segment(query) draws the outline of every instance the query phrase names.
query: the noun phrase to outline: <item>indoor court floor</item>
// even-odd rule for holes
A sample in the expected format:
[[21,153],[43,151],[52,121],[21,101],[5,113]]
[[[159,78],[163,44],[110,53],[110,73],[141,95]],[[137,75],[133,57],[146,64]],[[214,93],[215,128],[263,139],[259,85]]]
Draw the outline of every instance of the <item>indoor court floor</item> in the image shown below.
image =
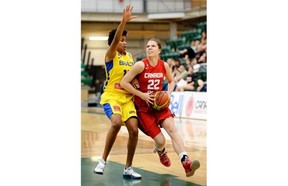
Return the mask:
[[128,133],[126,127],[123,126],[119,132],[115,142],[110,153],[104,174],[102,175],[95,174],[93,171],[101,157],[104,147],[107,132],[110,126],[110,121],[102,111],[91,110],[82,108],[81,119],[81,186],[133,186],[131,185],[143,186],[202,186],[207,184],[206,157],[206,121],[202,120],[183,119],[175,118],[175,124],[184,142],[185,148],[189,155],[190,159],[199,159],[201,166],[192,177],[186,177],[184,169],[177,155],[174,151],[172,147],[171,139],[164,130],[162,130],[166,138],[168,155],[171,160],[171,167],[165,167],[160,163],[158,155],[152,152],[154,148],[154,144],[153,140],[145,135],[139,130],[139,138],[133,162],[133,169],[143,176],[141,180],[127,180],[122,177],[122,173],[126,160]]

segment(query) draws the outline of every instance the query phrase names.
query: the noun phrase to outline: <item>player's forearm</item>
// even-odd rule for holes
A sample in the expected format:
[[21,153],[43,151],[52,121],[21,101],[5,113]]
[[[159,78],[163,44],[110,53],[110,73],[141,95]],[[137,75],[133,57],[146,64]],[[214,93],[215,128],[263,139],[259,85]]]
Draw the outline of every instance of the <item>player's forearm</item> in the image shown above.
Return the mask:
[[168,91],[171,96],[172,91],[173,92],[175,85],[175,83],[176,82],[172,81],[168,83]]
[[120,40],[122,36],[122,34],[124,30],[126,23],[126,21],[122,20],[117,28],[117,30],[115,34],[115,38],[114,39],[116,43],[120,42]]
[[132,83],[129,83],[121,81],[120,84],[121,87],[124,88],[124,89],[132,94],[140,97],[141,91],[138,90],[134,88],[131,84]]

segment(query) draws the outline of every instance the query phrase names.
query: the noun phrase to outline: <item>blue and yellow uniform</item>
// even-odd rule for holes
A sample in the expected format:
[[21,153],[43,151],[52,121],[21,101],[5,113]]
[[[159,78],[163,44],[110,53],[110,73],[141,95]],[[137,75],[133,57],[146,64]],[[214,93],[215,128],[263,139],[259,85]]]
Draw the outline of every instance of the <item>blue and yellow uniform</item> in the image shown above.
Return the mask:
[[134,63],[132,56],[128,51],[125,55],[121,55],[120,53],[116,52],[116,54],[112,61],[105,63],[106,79],[104,87],[104,92],[101,96],[100,104],[103,106],[105,113],[110,120],[113,113],[114,114],[119,114],[122,116],[122,120],[123,124],[131,117],[137,117],[135,108],[134,104],[132,100],[133,95],[125,90],[120,85],[121,80],[124,76],[132,67]]

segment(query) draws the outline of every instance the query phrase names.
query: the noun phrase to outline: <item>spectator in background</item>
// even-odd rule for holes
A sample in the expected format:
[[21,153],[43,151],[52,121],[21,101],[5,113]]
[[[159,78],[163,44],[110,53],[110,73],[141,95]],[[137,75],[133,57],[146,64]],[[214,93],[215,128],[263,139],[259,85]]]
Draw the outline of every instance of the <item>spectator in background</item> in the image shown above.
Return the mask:
[[194,46],[192,46],[192,48],[196,54],[198,52],[198,48],[200,45],[200,41],[198,40],[196,40]]
[[[172,65],[174,64],[175,66],[175,62],[174,59],[170,58],[168,58],[167,61],[167,63],[169,67],[173,77],[174,77],[172,69]],[[166,77],[164,77],[164,79],[162,83],[162,90],[168,91],[168,81]]]
[[186,82],[187,83],[183,85],[176,88],[176,91],[179,92],[188,91],[186,90],[193,91],[195,89],[194,82],[196,78],[195,74],[193,72],[193,67],[191,66],[189,66],[188,70],[188,74],[185,79]]
[[200,57],[204,55],[205,55],[206,58],[207,50],[207,39],[206,32],[203,31],[202,34],[201,42],[200,43],[197,47],[197,51],[195,57],[195,59],[196,57],[198,61]]
[[188,69],[192,64],[191,60],[187,54],[184,59],[185,61],[185,65],[187,71]]
[[167,63],[170,68],[175,65],[175,62],[173,58],[168,58],[167,61]]
[[206,45],[207,43],[207,36],[206,31],[203,31],[201,34],[202,38],[201,36],[201,43],[202,45]]
[[[196,40],[196,42],[194,39],[191,43],[191,47],[195,53],[197,52],[197,48],[200,43],[201,42]],[[191,57],[191,59],[192,59],[192,58]]]
[[205,63],[206,63],[206,52],[203,52],[201,56],[198,58],[197,62],[198,64]]
[[182,79],[186,78],[186,77],[188,74],[188,72],[184,66],[185,65],[180,65],[178,69],[178,73],[175,77],[174,80],[176,83],[180,81]]
[[207,84],[206,80],[205,82],[201,79],[199,79],[197,80],[198,84],[197,91],[200,92],[207,92]]
[[189,58],[192,59],[196,56],[196,54],[192,47],[188,47],[184,48],[184,49],[179,51],[180,55],[179,56],[180,58],[184,58],[187,54]]
[[187,83],[186,82],[184,79],[188,75],[188,71],[185,69],[184,65],[180,65],[178,69],[178,72],[174,78],[175,84],[176,84],[174,89],[175,91],[177,87],[182,86]]
[[[174,67],[179,68],[181,64],[181,60],[179,58],[175,58],[174,61],[174,65],[172,66],[176,66]],[[172,62],[173,62],[173,61],[172,60]]]
[[172,59],[171,62],[172,62],[171,65],[172,63],[171,69],[173,78],[174,78],[179,74],[180,74],[179,70],[177,69],[179,68],[181,63],[179,59],[177,57],[176,59]]

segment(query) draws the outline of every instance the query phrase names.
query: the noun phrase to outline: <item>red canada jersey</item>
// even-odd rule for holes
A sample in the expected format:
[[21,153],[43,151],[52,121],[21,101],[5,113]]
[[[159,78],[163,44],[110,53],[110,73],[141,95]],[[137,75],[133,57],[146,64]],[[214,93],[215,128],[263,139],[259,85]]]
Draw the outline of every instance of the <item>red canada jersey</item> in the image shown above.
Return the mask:
[[164,65],[164,61],[162,60],[158,60],[158,62],[156,66],[155,67],[151,66],[147,58],[141,60],[144,62],[144,70],[139,74],[137,79],[138,79],[140,86],[139,90],[142,92],[148,92],[161,91],[162,89],[162,83],[166,74],[166,70]]
[[[158,62],[156,66],[155,67],[151,66],[147,58],[141,60],[144,62],[144,70],[139,74],[138,74],[137,78],[139,82],[140,87],[139,90],[144,93],[149,92],[161,91],[162,89],[162,83],[166,74],[166,70],[164,64],[165,62],[162,60],[158,60]],[[147,106],[146,102],[140,98],[136,96],[135,97],[135,104],[139,106],[143,106],[145,105]]]

